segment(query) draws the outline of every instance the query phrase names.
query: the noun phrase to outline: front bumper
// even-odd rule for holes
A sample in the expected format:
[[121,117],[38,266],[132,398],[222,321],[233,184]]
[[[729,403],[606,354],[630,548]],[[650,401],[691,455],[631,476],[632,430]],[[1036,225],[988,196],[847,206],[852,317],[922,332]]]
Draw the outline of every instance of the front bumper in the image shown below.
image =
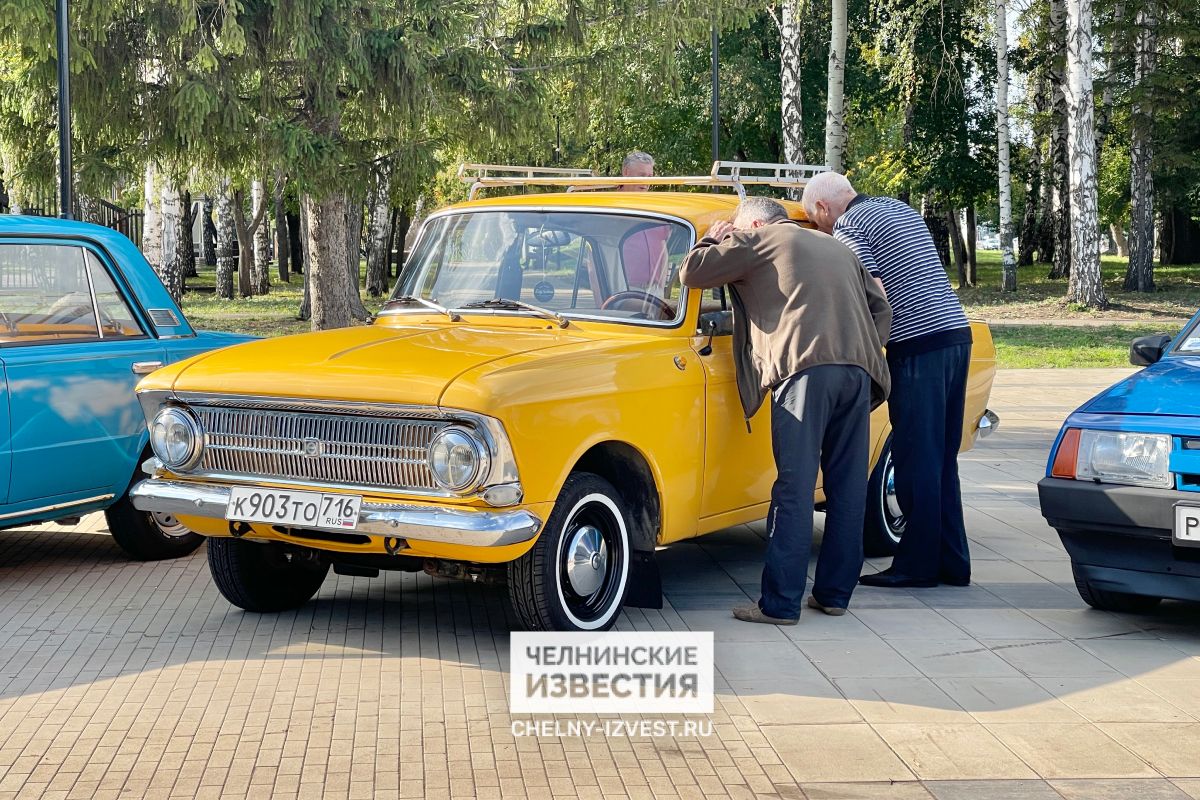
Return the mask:
[[1055,478],[1043,478],[1038,485],[1042,513],[1050,525],[1056,529],[1076,569],[1094,587],[1102,590],[1185,600],[1200,600],[1200,548],[1177,546],[1173,540],[1174,507],[1179,502],[1200,505],[1200,494],[1163,489],[1109,485]]
[[[362,535],[384,539],[408,539],[446,544],[482,547],[497,547],[524,543],[534,539],[543,524],[537,516],[523,509],[500,511],[474,511],[426,506],[363,502],[354,531],[339,529],[337,533]],[[230,487],[218,484],[175,481],[153,478],[134,485],[129,494],[133,506],[139,510],[188,517],[205,517],[224,520],[231,492]]]

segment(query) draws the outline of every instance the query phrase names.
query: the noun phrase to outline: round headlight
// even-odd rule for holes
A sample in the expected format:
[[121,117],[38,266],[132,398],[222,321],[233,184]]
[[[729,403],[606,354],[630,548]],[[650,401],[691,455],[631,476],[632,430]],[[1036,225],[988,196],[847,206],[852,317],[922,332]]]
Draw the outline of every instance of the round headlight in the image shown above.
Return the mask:
[[150,426],[150,443],[155,456],[168,468],[174,470],[187,470],[194,466],[199,459],[202,443],[202,433],[198,422],[193,415],[181,408],[173,406],[166,406],[158,412]]
[[471,433],[460,428],[447,428],[436,436],[430,446],[427,458],[427,463],[435,479],[443,488],[456,492],[468,489],[477,482],[483,462],[483,446]]

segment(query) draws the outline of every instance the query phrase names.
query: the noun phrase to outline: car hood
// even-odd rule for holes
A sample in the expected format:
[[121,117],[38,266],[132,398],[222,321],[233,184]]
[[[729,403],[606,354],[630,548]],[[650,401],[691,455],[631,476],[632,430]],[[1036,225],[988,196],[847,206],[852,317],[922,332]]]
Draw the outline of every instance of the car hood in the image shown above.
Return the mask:
[[1091,400],[1080,411],[1089,413],[1200,416],[1200,357],[1170,356],[1130,376]]
[[172,382],[173,391],[427,405],[437,404],[445,388],[458,376],[497,359],[586,340],[556,328],[525,328],[478,326],[464,323],[450,326],[359,327],[254,341],[210,353],[185,363]]

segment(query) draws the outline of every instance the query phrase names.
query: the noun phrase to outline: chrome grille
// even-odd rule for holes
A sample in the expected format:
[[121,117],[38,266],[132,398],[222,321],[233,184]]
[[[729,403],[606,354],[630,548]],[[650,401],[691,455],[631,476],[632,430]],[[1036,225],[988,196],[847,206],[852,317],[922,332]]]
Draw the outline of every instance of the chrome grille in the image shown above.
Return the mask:
[[407,419],[204,406],[192,406],[206,434],[206,444],[196,473],[236,477],[242,476],[327,485],[406,491],[434,492],[440,490],[426,464],[426,453],[435,434],[449,423],[441,420]]

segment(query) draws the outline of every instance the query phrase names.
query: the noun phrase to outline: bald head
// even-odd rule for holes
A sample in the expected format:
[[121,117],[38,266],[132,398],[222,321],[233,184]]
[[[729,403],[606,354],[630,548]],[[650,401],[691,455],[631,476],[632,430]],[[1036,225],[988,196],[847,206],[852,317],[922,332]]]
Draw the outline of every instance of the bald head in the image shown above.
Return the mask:
[[835,172],[825,172],[815,175],[806,185],[803,194],[802,203],[809,220],[825,233],[831,233],[834,226],[856,195],[856,192],[845,175]]

